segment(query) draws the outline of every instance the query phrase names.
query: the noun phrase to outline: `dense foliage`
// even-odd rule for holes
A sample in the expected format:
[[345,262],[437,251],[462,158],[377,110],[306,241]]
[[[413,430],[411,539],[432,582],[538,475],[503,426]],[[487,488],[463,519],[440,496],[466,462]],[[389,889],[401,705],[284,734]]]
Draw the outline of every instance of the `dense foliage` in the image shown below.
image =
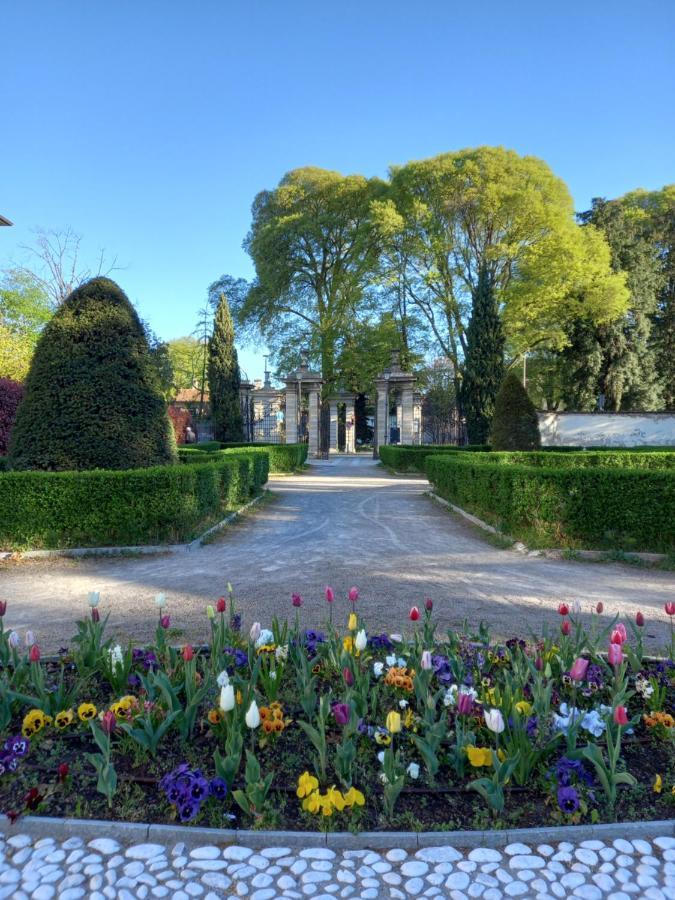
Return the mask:
[[[305,600],[295,593],[289,604],[295,621],[243,625],[231,591],[206,608],[210,639],[208,647],[171,646],[169,637],[182,623],[164,595],[156,595],[156,637],[150,645],[124,647],[108,634],[105,602],[94,592],[71,645],[51,661],[43,660],[39,634],[27,633],[25,644],[3,624],[14,612],[4,602],[0,608],[0,737],[2,741],[0,809],[17,817],[26,810],[59,817],[134,818],[170,823],[178,820],[220,827],[366,831],[379,829],[458,830],[670,817],[672,813],[675,671],[674,602],[648,621],[642,611],[625,623],[598,606],[559,604],[560,626],[528,641],[514,637],[499,643],[482,623],[471,633],[437,633],[432,599],[411,607],[406,621],[392,622],[401,634],[368,632],[356,586],[341,598],[328,586],[324,597],[306,601],[327,624],[321,631],[302,628]],[[658,661],[644,652],[648,634],[667,655]]]
[[9,378],[0,378],[0,456],[5,456],[8,451],[11,434],[16,418],[17,411],[24,392],[22,384]]
[[539,448],[541,444],[537,412],[518,376],[513,371],[509,371],[504,379],[496,397],[490,437],[491,446],[496,450],[533,450]]
[[4,511],[0,524],[0,548],[9,549],[148,544],[189,540],[228,510],[244,501],[267,481],[267,456],[263,453],[248,453],[242,450],[206,464],[175,465],[120,471],[54,472],[0,472],[0,506]]
[[184,447],[179,450],[180,460],[192,463],[218,460],[225,454],[235,452],[245,448],[247,453],[262,453],[269,459],[269,473],[275,473],[292,472],[300,469],[305,462],[307,457],[308,447],[307,443],[289,444],[258,443],[254,444],[239,443],[229,444],[214,441],[205,443],[193,448]]
[[671,469],[630,469],[602,465],[578,466],[563,465],[572,455],[559,454],[556,467],[546,465],[545,459],[537,465],[492,461],[492,455],[447,454],[427,456],[424,466],[435,491],[443,498],[497,526],[512,536],[532,545],[552,547],[571,547],[671,552],[675,547],[675,472]]
[[213,328],[208,347],[208,364],[207,373],[210,395],[211,419],[215,439],[224,442],[235,442],[243,440],[243,420],[239,393],[241,381],[236,349],[234,345],[234,329],[227,298],[223,292],[220,297],[215,314]]
[[127,297],[114,282],[106,278],[94,278],[71,293],[46,326],[40,338],[25,385],[25,396],[18,413],[10,446],[10,465],[16,469],[72,470],[140,468],[175,462],[175,441],[142,324]]

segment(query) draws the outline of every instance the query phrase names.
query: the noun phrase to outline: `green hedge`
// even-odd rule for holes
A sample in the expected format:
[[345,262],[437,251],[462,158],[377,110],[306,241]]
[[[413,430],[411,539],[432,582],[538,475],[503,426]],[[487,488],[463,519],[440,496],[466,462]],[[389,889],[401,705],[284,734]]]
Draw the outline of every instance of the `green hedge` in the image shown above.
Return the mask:
[[78,472],[8,472],[0,474],[0,546],[4,549],[115,546],[184,541],[194,537],[204,522],[245,501],[267,481],[267,459],[258,460],[256,454],[230,454],[208,465],[190,464],[115,471],[97,470]]
[[578,468],[552,468],[514,464],[507,465],[458,454],[437,454],[426,458],[426,472],[436,492],[443,498],[499,527],[514,537],[542,546],[573,547],[669,552],[675,548],[675,471],[637,471],[597,466]]
[[249,453],[255,456],[266,456],[269,461],[269,473],[282,473],[295,471],[303,465],[307,457],[308,447],[307,443],[287,444],[258,443],[254,444],[228,444],[216,442],[209,442],[215,444],[215,448],[208,450],[201,449],[204,445],[179,448],[179,458],[185,462],[199,462],[213,461],[221,458],[224,453],[228,454],[242,452]]
[[503,451],[484,454],[479,461],[483,463],[531,465],[548,468],[582,468],[597,467],[634,469],[675,469],[675,452],[649,452],[645,453],[624,451],[614,452],[604,452],[586,451],[573,453],[567,452],[560,453],[537,451]]
[[486,452],[490,449],[488,445],[468,445],[461,447],[453,445],[386,445],[378,448],[378,455],[383,464],[399,472],[413,471],[424,472],[424,460],[430,455],[441,453],[482,452]]

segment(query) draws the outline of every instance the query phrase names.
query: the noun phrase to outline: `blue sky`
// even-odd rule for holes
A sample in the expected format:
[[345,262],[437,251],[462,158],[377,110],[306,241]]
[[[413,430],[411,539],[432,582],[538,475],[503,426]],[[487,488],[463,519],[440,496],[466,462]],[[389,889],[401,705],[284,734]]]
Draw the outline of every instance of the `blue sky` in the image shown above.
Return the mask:
[[[251,200],[260,189],[273,187],[288,169],[306,165],[384,176],[389,165],[468,146],[498,144],[541,157],[568,183],[578,209],[586,208],[592,196],[616,196],[636,187],[657,188],[675,180],[675,5],[671,0],[559,3],[432,0],[345,0],[330,4],[295,0],[119,0],[93,3],[89,0],[8,0],[0,6],[0,210],[16,227],[0,231],[0,267],[21,258],[20,245],[30,241],[32,228],[70,226],[83,236],[84,256],[93,258],[102,246],[125,267],[114,275],[156,332],[166,339],[191,332],[208,284],[222,273],[249,277],[252,265],[240,246],[249,226]],[[241,362],[251,378],[262,374],[260,354],[245,349]]]

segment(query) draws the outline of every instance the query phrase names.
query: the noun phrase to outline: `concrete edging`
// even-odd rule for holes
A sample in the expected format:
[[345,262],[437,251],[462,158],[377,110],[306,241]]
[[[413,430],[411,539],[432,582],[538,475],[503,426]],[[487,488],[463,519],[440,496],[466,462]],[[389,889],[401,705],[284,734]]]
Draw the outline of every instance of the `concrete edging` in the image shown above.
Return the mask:
[[[566,558],[565,554],[572,552],[581,559],[606,561],[620,563],[625,561],[621,559],[614,560],[606,558],[609,551],[597,550],[568,550],[555,548],[538,550],[531,550],[524,544],[465,510],[453,504],[430,490],[424,494],[436,502],[449,508],[483,530],[512,541],[511,550],[525,555],[536,556],[559,560]],[[643,552],[625,552],[626,563],[632,559],[650,563],[658,563],[668,559],[666,554]]]
[[675,835],[675,819],[643,822],[513,829],[501,831],[419,832],[310,832],[234,830],[162,824],[150,824],[28,816],[11,825],[6,816],[0,816],[0,834],[23,833],[35,838],[52,837],[57,840],[78,836],[88,841],[98,837],[108,837],[128,844],[181,841],[190,847],[212,844],[224,846],[241,845],[256,848],[287,846],[292,849],[310,846],[325,846],[333,850],[398,848],[413,851],[427,847],[450,846],[469,849],[477,847],[499,848],[517,842],[534,845],[564,841],[572,842],[593,839],[608,841],[618,838],[632,839]]
[[261,487],[261,493],[230,514],[190,542],[174,544],[108,547],[77,548],[46,550],[20,551],[0,551],[0,560],[10,559],[79,558],[95,556],[117,556],[127,554],[151,555],[155,554],[188,552],[201,546],[208,536],[222,529],[236,519],[244,512],[259,502],[266,496],[268,482]]

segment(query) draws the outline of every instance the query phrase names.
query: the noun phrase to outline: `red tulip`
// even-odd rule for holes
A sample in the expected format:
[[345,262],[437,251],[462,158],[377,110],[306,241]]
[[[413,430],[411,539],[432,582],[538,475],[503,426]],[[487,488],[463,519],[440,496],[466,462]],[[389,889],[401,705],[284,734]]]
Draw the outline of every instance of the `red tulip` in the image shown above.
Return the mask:
[[564,619],[561,625],[561,630],[562,634],[566,636],[570,634],[571,627],[571,623],[568,619]]
[[326,586],[325,591],[325,598],[328,603],[332,603],[335,599],[335,595],[333,590],[330,586]]
[[645,619],[643,613],[640,611],[638,611],[635,618],[636,625],[639,627],[643,627],[645,623]]
[[664,609],[667,615],[671,616],[675,616],[675,601],[669,601],[664,604]]
[[622,623],[619,623],[612,632],[610,640],[612,642],[610,643],[622,645],[627,639],[627,633],[625,627]]
[[419,620],[420,616],[420,612],[417,606],[413,606],[409,613],[409,618],[411,621],[415,621]]
[[160,618],[160,626],[165,630],[169,628],[170,626],[170,616],[168,615],[162,615]]
[[568,615],[569,613],[569,607],[567,603],[560,603],[558,607],[558,611],[560,615],[564,617]]
[[58,767],[57,772],[58,778],[61,783],[63,783],[68,775],[69,771],[69,767],[67,763],[61,763]]
[[599,616],[603,613],[604,609],[604,605],[602,601],[598,601],[597,605],[596,606],[596,612]]
[[348,599],[353,603],[357,601],[359,597],[359,591],[357,587],[353,586],[349,589],[348,595]]
[[624,726],[628,724],[627,710],[625,706],[618,706],[614,709],[613,716],[614,721],[616,725]]
[[433,600],[429,598],[425,598],[425,610],[429,613],[431,613],[433,609]]
[[303,601],[302,596],[296,593],[292,593],[292,605],[297,608],[301,607],[303,605]]
[[570,676],[573,681],[581,682],[585,679],[587,670],[589,665],[589,661],[583,658],[577,658],[575,661],[570,671]]
[[45,797],[39,792],[38,788],[33,787],[25,794],[23,800],[26,808],[30,810],[35,810]]
[[5,600],[0,600],[0,618],[4,617],[7,607],[7,601]]
[[226,601],[224,597],[220,597],[217,602],[216,607],[217,612],[223,614],[226,610]]
[[621,644],[610,643],[608,650],[608,661],[611,666],[620,666],[623,661],[623,653]]
[[91,618],[94,623],[98,623],[100,620],[100,613],[98,608],[94,607],[92,608],[91,609]]
[[185,662],[188,662],[192,660],[194,655],[194,651],[192,646],[188,644],[183,648],[182,655]]
[[35,663],[39,662],[40,658],[40,650],[38,644],[34,644],[30,647],[29,654],[29,660],[31,663]]
[[103,730],[107,735],[111,735],[114,730],[116,726],[116,718],[114,713],[110,710],[103,714],[101,721],[101,725]]
[[348,666],[345,666],[342,671],[343,677],[345,684],[349,687],[353,686],[354,682],[354,678],[353,674],[351,670]]

